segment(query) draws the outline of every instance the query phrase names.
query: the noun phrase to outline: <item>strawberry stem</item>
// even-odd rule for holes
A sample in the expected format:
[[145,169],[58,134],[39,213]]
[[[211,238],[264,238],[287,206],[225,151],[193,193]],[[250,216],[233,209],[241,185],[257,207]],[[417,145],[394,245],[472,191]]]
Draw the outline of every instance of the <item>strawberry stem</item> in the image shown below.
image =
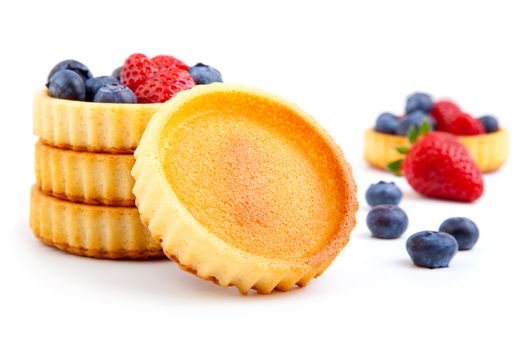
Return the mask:
[[419,136],[418,132],[414,126],[410,126],[410,127],[407,134],[408,136],[409,143],[412,145],[413,144],[416,142]]
[[[422,137],[432,131],[429,118],[425,118],[417,130],[414,126],[410,127],[407,134],[410,146],[418,141]],[[401,169],[403,160],[400,159],[390,163],[385,167],[396,176],[402,176]],[[403,146],[399,146],[394,148],[402,155],[407,155],[411,147]]]
[[396,151],[398,151],[400,154],[405,155],[408,153],[409,149],[409,147],[405,146],[401,146],[399,147],[395,147]]
[[401,176],[401,169],[402,161],[401,159],[390,163],[386,166],[388,170],[392,172],[394,175]]
[[419,137],[420,137],[431,132],[431,126],[430,121],[429,119],[425,117],[419,129],[419,133],[418,131]]

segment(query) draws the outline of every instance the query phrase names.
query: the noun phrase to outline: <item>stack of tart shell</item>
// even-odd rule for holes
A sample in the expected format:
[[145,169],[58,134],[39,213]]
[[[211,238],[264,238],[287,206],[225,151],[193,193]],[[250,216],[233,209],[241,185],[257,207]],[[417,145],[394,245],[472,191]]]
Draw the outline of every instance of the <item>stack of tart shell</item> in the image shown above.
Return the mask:
[[134,183],[131,172],[134,162],[133,153],[151,116],[156,112],[160,104],[113,104],[76,101],[51,98],[45,90],[37,93],[34,100],[33,111],[34,132],[39,138],[35,147],[35,165],[36,183],[31,190],[30,225],[36,237],[45,243],[74,254],[99,258],[118,259],[144,259],[164,256],[161,249],[141,222],[132,190]]

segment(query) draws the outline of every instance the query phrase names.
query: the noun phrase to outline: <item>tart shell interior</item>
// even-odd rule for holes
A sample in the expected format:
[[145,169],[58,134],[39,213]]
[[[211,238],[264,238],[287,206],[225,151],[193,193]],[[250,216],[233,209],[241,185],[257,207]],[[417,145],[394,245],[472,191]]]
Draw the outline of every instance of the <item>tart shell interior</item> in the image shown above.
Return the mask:
[[247,252],[266,257],[287,260],[300,260],[311,257],[322,251],[331,240],[345,240],[338,236],[347,213],[350,194],[345,170],[332,148],[313,126],[300,117],[292,110],[262,97],[238,93],[215,92],[197,97],[186,103],[171,116],[161,135],[160,159],[171,188],[189,212],[210,232],[229,244]]

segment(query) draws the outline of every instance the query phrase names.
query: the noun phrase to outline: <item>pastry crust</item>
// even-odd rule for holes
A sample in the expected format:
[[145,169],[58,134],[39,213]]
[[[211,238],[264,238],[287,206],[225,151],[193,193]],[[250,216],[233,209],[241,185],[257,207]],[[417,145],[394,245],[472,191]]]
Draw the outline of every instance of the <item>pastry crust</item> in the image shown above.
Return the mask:
[[[178,263],[184,270],[223,286],[235,286],[242,294],[254,289],[261,293],[269,293],[275,289],[285,291],[296,286],[305,286],[311,279],[320,275],[331,263],[348,242],[351,230],[355,227],[355,214],[357,210],[356,187],[350,166],[345,160],[341,150],[315,120],[294,105],[267,93],[233,84],[210,84],[179,93],[177,97],[166,103],[152,119],[135,154],[136,162],[131,173],[137,182],[133,189],[141,217],[168,257]],[[242,133],[256,132],[240,122],[243,114],[260,117],[261,124],[271,119],[280,126],[279,134],[288,132],[291,136],[283,135],[290,148],[300,148],[309,143],[312,147],[297,152],[320,168],[325,165],[326,173],[314,173],[315,180],[307,179],[317,185],[337,189],[336,199],[330,198],[322,201],[324,187],[311,192],[305,192],[306,185],[302,187],[300,174],[290,172],[289,177],[299,176],[298,187],[282,187],[274,193],[272,188],[256,189],[257,181],[264,181],[264,165],[272,162],[258,156],[258,148],[249,148],[259,140],[242,137]],[[288,204],[289,194],[313,200],[303,205],[308,206],[335,204],[335,209],[329,213],[332,226],[322,220],[324,207],[312,208],[319,216],[314,230],[324,225],[331,228],[325,236],[301,226],[305,242],[298,242],[292,233],[288,242],[284,239],[281,231],[266,236],[265,225],[278,227],[274,221],[264,221],[269,217],[284,220],[283,227],[294,226],[293,218],[300,219],[301,206],[285,208],[282,213],[270,206],[276,202],[264,203],[266,196]],[[206,157],[206,139],[197,132],[195,144],[185,144],[185,137],[208,127],[207,117],[212,125],[209,139],[220,141],[210,145],[209,154],[216,154],[214,147],[232,141],[226,137],[217,136],[213,130],[220,134],[224,128],[231,128],[238,138],[223,160],[224,164],[217,158],[195,159],[195,148],[202,148]],[[236,173],[222,186],[223,169],[204,173],[206,183],[195,180],[199,170],[210,168],[210,164],[221,166],[231,166],[236,162],[253,167],[246,173]],[[173,182],[178,178],[169,172],[172,160],[188,166],[180,168],[189,182],[180,182],[179,192]],[[210,224],[210,217],[215,218],[215,212],[219,217],[237,215],[234,223],[218,220],[215,226]],[[201,191],[201,187],[212,194],[193,201],[194,193]],[[280,184],[289,181],[281,176],[272,179]],[[201,203],[209,203],[215,197],[219,203],[207,207]],[[173,145],[187,148],[172,154]],[[224,125],[217,121],[215,115],[224,115]],[[238,226],[246,229],[246,235],[239,233]],[[284,157],[290,154],[283,151],[275,157]],[[241,205],[236,208],[234,202],[241,198]],[[281,192],[285,198],[272,197]],[[177,130],[182,131],[180,136],[172,135]],[[258,239],[262,240],[262,247],[257,245]],[[266,142],[259,147],[269,147]],[[311,247],[308,253],[301,252]],[[226,201],[218,201],[225,196]]]
[[35,95],[33,107],[33,123],[34,133],[46,143],[56,147],[82,151],[116,153],[126,153],[131,154],[138,145],[143,132],[152,115],[157,111],[161,104],[120,104],[85,102],[53,98],[48,95],[47,90],[42,90]]
[[141,224],[137,208],[96,206],[69,202],[44,194],[34,186],[31,191],[30,225],[36,237],[45,243],[73,254],[97,258],[112,259],[142,259],[155,258],[164,256],[160,247],[151,237],[147,229]]
[[37,184],[41,191],[51,194],[55,197],[75,202],[99,205],[124,206],[134,206],[135,198],[132,192],[134,181],[131,175],[131,170],[135,160],[132,154],[119,154],[95,153],[66,150],[49,146],[40,141],[35,144],[35,170]]
[[[509,137],[508,133],[504,128],[495,132],[476,136],[457,136],[458,140],[465,145],[475,162],[482,172],[491,172],[497,170],[505,163],[508,158],[509,152]],[[364,137],[364,157],[367,162],[373,166],[386,171],[386,165],[403,157],[394,148],[409,145],[406,137],[381,133],[371,129],[366,129]]]
[[481,171],[486,173],[498,170],[507,160],[509,155],[509,133],[504,129],[499,129],[498,131],[478,136],[467,136],[459,137],[459,139],[466,147]]

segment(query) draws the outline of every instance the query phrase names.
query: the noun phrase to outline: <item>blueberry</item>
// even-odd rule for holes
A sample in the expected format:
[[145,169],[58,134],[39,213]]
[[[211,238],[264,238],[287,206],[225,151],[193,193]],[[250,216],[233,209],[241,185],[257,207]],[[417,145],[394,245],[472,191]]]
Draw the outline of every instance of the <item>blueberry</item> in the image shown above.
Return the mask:
[[487,133],[491,133],[496,131],[499,129],[499,125],[498,120],[493,116],[487,115],[479,118],[479,119],[483,126],[486,132]]
[[93,99],[98,90],[103,86],[109,84],[119,84],[118,80],[111,76],[99,76],[101,77],[91,78],[85,81],[86,91],[86,100],[89,101],[93,101]]
[[111,103],[136,103],[137,99],[134,93],[126,86],[119,84],[108,84],[101,87],[97,92],[94,97],[94,102]]
[[60,70],[64,70],[64,69],[73,71],[80,75],[84,80],[94,77],[90,71],[87,66],[80,62],[75,60],[69,59],[70,60],[65,60],[57,64],[51,71],[48,76],[48,82],[54,74]]
[[366,200],[369,205],[373,207],[378,205],[387,204],[397,205],[400,203],[402,196],[402,191],[398,188],[394,182],[389,183],[381,181],[376,184],[371,184],[366,193]]
[[426,113],[417,109],[416,111],[412,112],[405,117],[399,124],[396,130],[397,134],[402,135],[406,135],[410,127],[413,126],[418,130],[426,118],[430,124],[431,130],[435,130],[435,125],[436,123],[434,119]]
[[113,71],[111,76],[120,81],[120,77],[122,68],[122,66],[121,66],[117,68]]
[[72,100],[84,101],[86,97],[86,91],[84,82],[83,78],[72,70],[58,70],[50,79],[47,85],[49,95],[56,98]]
[[400,121],[396,116],[390,113],[386,112],[381,114],[377,117],[375,127],[374,129],[379,132],[390,134],[396,134]]
[[210,66],[206,65],[202,63],[198,63],[194,66],[189,68],[188,71],[191,75],[196,84],[210,84],[214,82],[223,82],[221,74],[218,70]]
[[479,238],[479,230],[476,224],[471,220],[467,218],[463,217],[454,217],[448,219],[443,222],[439,228],[439,231],[448,233],[453,236],[456,240],[458,244],[459,250],[470,250],[475,245]]
[[408,218],[405,212],[400,208],[394,205],[379,205],[372,208],[366,218],[367,225],[371,232],[373,237],[387,239],[392,239],[400,237],[406,230],[408,225]]
[[425,93],[417,92],[407,98],[405,110],[407,114],[411,113],[415,111],[422,111],[428,113],[432,110],[433,106],[433,102],[431,96]]
[[456,240],[452,235],[443,232],[429,231],[423,231],[414,234],[407,239],[406,246],[407,252],[415,265],[430,268],[435,268],[448,267],[450,262],[457,252],[458,250],[458,244]]

